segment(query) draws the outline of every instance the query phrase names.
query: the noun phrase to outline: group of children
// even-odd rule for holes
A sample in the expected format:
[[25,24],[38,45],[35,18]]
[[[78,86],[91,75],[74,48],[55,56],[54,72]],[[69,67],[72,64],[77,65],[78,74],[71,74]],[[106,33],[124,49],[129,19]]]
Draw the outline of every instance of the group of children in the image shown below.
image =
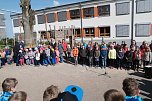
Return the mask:
[[[104,100],[107,101],[143,101],[141,97],[139,95],[140,91],[139,89],[139,85],[136,79],[132,78],[126,78],[125,80],[124,78],[122,85],[124,86],[122,87],[126,95],[125,97],[123,94],[123,93],[115,89],[111,89],[105,92],[104,95]],[[73,85],[67,86],[65,90],[62,93],[57,86],[52,85],[48,87],[47,88],[43,94],[43,101],[83,101],[83,93],[84,93],[82,88],[78,86]],[[7,78],[3,81],[2,86],[3,92],[0,93],[0,101],[30,101],[28,95],[27,97],[27,93],[23,91],[20,91],[16,92],[16,85],[18,84],[18,80],[17,82],[16,78]]]

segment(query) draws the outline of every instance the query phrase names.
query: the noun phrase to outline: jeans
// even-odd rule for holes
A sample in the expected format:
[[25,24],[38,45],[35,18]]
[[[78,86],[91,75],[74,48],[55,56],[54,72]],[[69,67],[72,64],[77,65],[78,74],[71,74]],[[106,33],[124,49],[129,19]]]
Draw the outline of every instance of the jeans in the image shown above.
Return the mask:
[[100,59],[102,60],[102,65],[105,69],[107,65],[107,59],[105,58]]
[[89,66],[92,66],[93,64],[93,57],[89,57]]
[[60,61],[62,64],[63,60],[63,55],[64,54],[60,53]]
[[78,63],[78,57],[76,56],[74,56],[75,65],[79,64]]
[[55,65],[56,63],[56,58],[52,58],[52,64]]
[[43,59],[43,60],[42,63],[43,61],[42,65],[48,65],[47,59]]
[[51,66],[52,62],[51,64],[51,59],[49,55],[47,58],[48,65],[49,63]]

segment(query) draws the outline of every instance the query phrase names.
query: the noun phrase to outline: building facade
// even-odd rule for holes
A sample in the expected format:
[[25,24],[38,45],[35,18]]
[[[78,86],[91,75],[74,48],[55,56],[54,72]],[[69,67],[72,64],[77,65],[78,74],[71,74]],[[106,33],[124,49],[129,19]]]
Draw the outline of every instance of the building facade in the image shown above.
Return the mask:
[[[72,38],[73,36],[76,41],[81,41],[83,40],[84,42],[93,41],[100,42],[104,40],[105,42],[115,41],[121,44],[122,41],[125,41],[126,43],[130,43],[132,38],[138,42],[136,43],[140,43],[145,40],[150,43],[152,39],[152,0],[91,0],[93,1],[88,1],[75,3],[71,4],[63,5],[55,7],[50,7],[38,10],[36,10],[34,30],[37,42],[39,40],[49,39],[49,37],[64,38],[68,40]],[[11,15],[13,26],[13,30],[14,34],[24,33],[23,32],[23,28],[20,22],[21,16],[20,14],[16,15]],[[132,1],[134,1],[134,7],[132,11],[133,4]],[[132,15],[134,15],[133,20],[133,25],[132,22]],[[133,11],[134,13],[131,12]]]
[[6,37],[6,31],[5,18],[3,13],[0,13],[0,39],[2,39]]

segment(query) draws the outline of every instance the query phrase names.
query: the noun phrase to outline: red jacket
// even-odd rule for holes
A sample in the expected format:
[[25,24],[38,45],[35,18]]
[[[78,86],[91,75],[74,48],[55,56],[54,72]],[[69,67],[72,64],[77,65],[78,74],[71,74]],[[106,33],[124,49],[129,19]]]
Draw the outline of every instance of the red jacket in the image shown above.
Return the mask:
[[68,50],[67,49],[67,44],[68,43],[64,42],[62,44],[64,51]]

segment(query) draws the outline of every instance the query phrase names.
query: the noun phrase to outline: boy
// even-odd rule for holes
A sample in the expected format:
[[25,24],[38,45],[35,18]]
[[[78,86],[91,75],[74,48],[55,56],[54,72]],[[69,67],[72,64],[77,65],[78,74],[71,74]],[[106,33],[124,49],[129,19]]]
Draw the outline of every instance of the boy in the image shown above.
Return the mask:
[[51,85],[51,86],[47,88],[44,92],[43,97],[43,101],[56,101],[55,98],[56,100],[60,92],[59,88],[57,86]]
[[18,83],[19,82],[15,79],[17,78],[7,78],[3,81],[2,86],[3,91],[0,95],[0,101],[8,101],[9,97],[12,96],[15,91],[16,91],[15,88]]
[[124,95],[119,91],[115,89],[111,89],[107,91],[104,93],[104,100],[107,101],[125,101]]
[[126,97],[126,101],[142,101],[142,99],[139,95],[140,91],[139,90],[139,86],[137,80],[133,78],[125,78],[127,79],[123,80],[123,89],[126,95],[125,99]]
[[8,101],[29,101],[29,98],[28,100],[26,92],[22,91],[21,91],[14,93],[9,99]]

